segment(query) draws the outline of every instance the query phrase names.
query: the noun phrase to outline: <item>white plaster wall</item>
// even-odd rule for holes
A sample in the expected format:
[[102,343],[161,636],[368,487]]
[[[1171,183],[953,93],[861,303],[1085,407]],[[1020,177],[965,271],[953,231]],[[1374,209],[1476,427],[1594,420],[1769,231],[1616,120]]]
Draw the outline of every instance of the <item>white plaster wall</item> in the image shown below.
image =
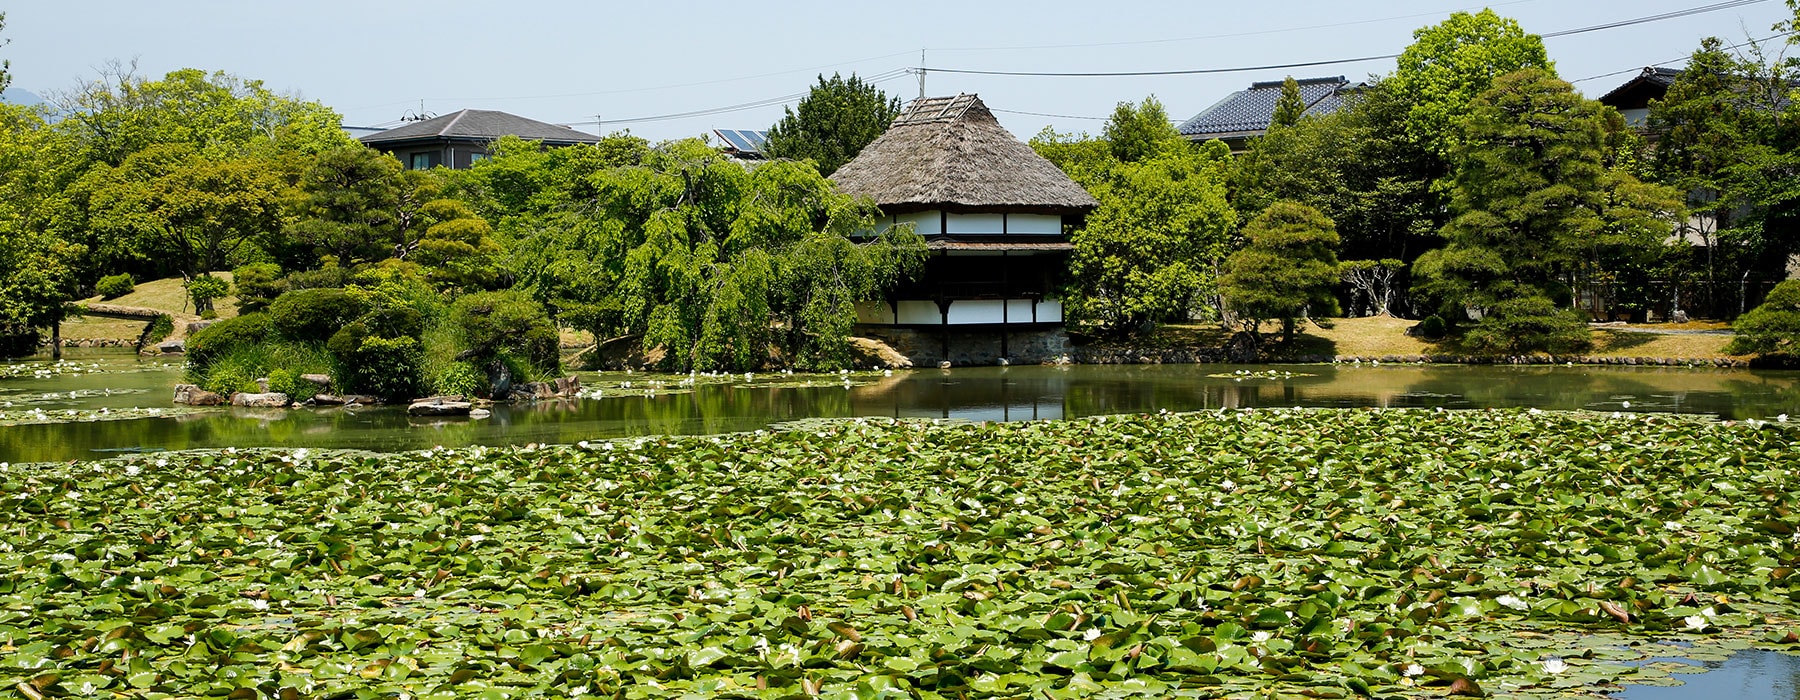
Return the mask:
[[1005,223],[1005,216],[1001,214],[948,214],[946,224],[947,234],[1001,234],[1006,232]]
[[1058,235],[1062,233],[1061,217],[1057,215],[1017,214],[1007,214],[1006,230],[1007,234]]
[[937,211],[926,211],[899,215],[894,216],[897,225],[911,223],[915,225],[915,232],[921,235],[936,235],[943,234],[941,214]]
[[1051,299],[1044,299],[1037,304],[1037,323],[1060,323],[1064,321],[1062,308],[1059,300]]
[[898,311],[897,318],[897,324],[923,324],[940,325],[944,322],[936,303],[928,300],[902,300],[897,302]]
[[948,314],[948,323],[952,325],[985,324],[998,324],[1004,322],[1004,302],[1000,300],[959,300],[950,304]]
[[1007,323],[1033,323],[1032,301],[1028,299],[1008,299],[1006,303]]

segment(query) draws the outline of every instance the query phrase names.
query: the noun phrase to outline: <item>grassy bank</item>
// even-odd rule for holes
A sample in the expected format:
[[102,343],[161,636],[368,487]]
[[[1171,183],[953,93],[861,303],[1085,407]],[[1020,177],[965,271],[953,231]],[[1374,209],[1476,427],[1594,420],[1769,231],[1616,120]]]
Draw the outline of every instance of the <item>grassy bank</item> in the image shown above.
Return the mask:
[[1342,698],[1359,694],[1441,694],[1452,687],[1526,696],[1592,692],[1617,679],[1658,679],[1662,670],[1624,665],[1634,641],[1675,636],[1703,644],[1692,653],[1790,641],[1800,588],[1795,435],[1785,428],[1651,417],[1500,411],[1278,411],[994,425],[840,422],[756,435],[632,440],[557,448],[443,451],[384,456],[292,452],[187,454],[8,468],[0,487],[13,500],[0,582],[0,683],[40,694],[488,697],[575,696],[1073,697],[1099,694],[1208,697],[1264,690]]
[[[131,293],[110,300],[94,297],[83,301],[87,303],[100,303],[153,309],[168,314],[175,322],[171,339],[185,338],[187,323],[200,320],[187,297],[182,278],[168,278],[139,283]],[[135,341],[143,331],[145,324],[142,320],[106,318],[94,316],[72,318],[61,325],[61,335],[66,341],[87,340],[113,340],[125,342]],[[236,296],[214,300],[215,309],[221,319],[236,316]],[[214,276],[231,281],[231,272],[214,272]]]
[[[1418,321],[1383,316],[1375,317],[1330,319],[1327,326],[1307,324],[1292,344],[1282,345],[1276,341],[1280,329],[1272,324],[1264,329],[1266,351],[1286,356],[1343,356],[1373,358],[1388,356],[1451,355],[1474,354],[1452,339],[1434,343],[1406,335],[1406,330]],[[1601,326],[1590,329],[1593,348],[1580,354],[1591,357],[1643,357],[1706,360],[1729,358],[1749,359],[1724,353],[1729,335],[1688,333],[1671,334],[1654,331],[1726,331],[1730,325],[1718,322],[1694,322],[1685,324],[1665,324]],[[1212,324],[1165,325],[1142,343],[1149,347],[1222,347],[1231,335],[1231,330]]]

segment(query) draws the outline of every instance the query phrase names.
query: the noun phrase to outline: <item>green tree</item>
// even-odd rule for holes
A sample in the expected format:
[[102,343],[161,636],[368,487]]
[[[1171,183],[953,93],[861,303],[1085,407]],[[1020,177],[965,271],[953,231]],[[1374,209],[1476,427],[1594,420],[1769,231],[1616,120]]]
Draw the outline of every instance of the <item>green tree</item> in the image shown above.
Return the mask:
[[631,137],[615,136],[585,152],[551,155],[502,149],[466,186],[479,194],[477,209],[499,223],[498,236],[515,252],[507,270],[562,320],[604,339],[633,335],[667,369],[755,369],[768,363],[773,350],[791,367],[834,369],[848,366],[848,332],[855,319],[854,305],[919,270],[925,253],[923,239],[907,231],[864,237],[873,227],[873,209],[840,193],[808,163],[782,160],[747,169],[694,140],[651,146]]
[[1477,97],[1491,88],[1496,78],[1523,69],[1537,69],[1553,73],[1554,69],[1539,36],[1524,32],[1516,21],[1499,15],[1487,8],[1478,13],[1456,12],[1442,23],[1414,31],[1414,43],[1408,46],[1397,60],[1396,71],[1385,80],[1396,94],[1410,106],[1405,132],[1416,142],[1444,158],[1456,149],[1461,124]]
[[294,210],[295,219],[287,228],[295,239],[337,259],[341,265],[381,259],[393,254],[402,220],[400,213],[403,168],[396,158],[358,144],[331,149],[315,156],[300,178]]
[[1284,79],[1281,93],[1277,101],[1271,120],[1270,131],[1293,126],[1299,124],[1308,108],[1297,82],[1291,75]]
[[68,313],[67,301],[76,297],[80,282],[93,280],[86,247],[66,236],[69,207],[66,191],[73,178],[72,146],[66,135],[47,124],[39,111],[26,107],[0,104],[0,335],[23,339],[15,345],[32,349],[41,330],[51,331],[54,355],[60,359],[59,326]]
[[1101,204],[1073,236],[1074,251],[1070,263],[1070,283],[1064,297],[1070,326],[1082,333],[1115,337],[1141,332],[1160,320],[1187,316],[1191,308],[1215,295],[1216,271],[1227,253],[1235,219],[1225,194],[1231,156],[1223,143],[1190,144],[1173,129],[1159,103],[1149,98],[1138,105],[1122,104],[1105,132],[1124,140],[1124,144],[1045,133],[1032,141],[1033,147],[1091,192]]
[[1334,315],[1340,310],[1331,289],[1339,277],[1336,249],[1339,242],[1334,223],[1313,207],[1285,200],[1274,204],[1244,227],[1246,246],[1229,256],[1219,285],[1226,304],[1246,331],[1254,334],[1264,320],[1280,320],[1283,342],[1292,342],[1300,318],[1313,314]]
[[90,205],[89,223],[97,228],[138,238],[143,249],[161,257],[187,281],[210,271],[231,269],[240,252],[259,238],[279,229],[285,186],[262,159],[247,157],[216,159],[200,156],[184,144],[160,144],[131,155],[119,168],[105,169],[103,183]]
[[1126,102],[1117,103],[1113,114],[1103,127],[1102,138],[1114,160],[1124,163],[1137,163],[1161,155],[1173,140],[1182,138],[1173,126],[1163,105],[1152,94],[1136,105]]
[[340,114],[320,104],[274,93],[255,80],[249,80],[221,72],[207,73],[197,69],[175,70],[157,81],[138,77],[130,66],[113,65],[102,70],[100,76],[57,100],[60,113],[67,115],[64,125],[79,142],[84,161],[118,166],[133,154],[158,144],[183,144],[206,157],[274,156],[283,153],[315,154],[356,143],[342,131]]
[[[1485,332],[1470,335],[1481,350],[1565,349],[1585,342],[1584,320],[1578,312],[1558,312],[1554,300],[1573,300],[1610,261],[1658,246],[1680,212],[1674,192],[1638,183],[1630,174],[1606,167],[1606,122],[1603,107],[1574,93],[1571,86],[1544,71],[1528,69],[1503,76],[1475,101],[1458,142],[1451,190],[1453,219],[1442,230],[1448,245],[1421,256],[1415,266],[1415,287],[1452,309],[1472,308],[1483,311]],[[1521,344],[1526,339],[1540,339],[1553,345],[1534,349]],[[1522,332],[1498,332],[1509,326]]]
[[1341,241],[1339,255],[1345,259],[1395,259],[1408,263],[1440,243],[1437,232],[1445,222],[1443,198],[1431,185],[1448,174],[1448,167],[1441,158],[1404,136],[1409,106],[1394,93],[1388,81],[1380,81],[1345,96],[1346,103],[1335,113],[1304,119],[1292,127],[1275,129],[1252,142],[1248,151],[1233,162],[1232,200],[1240,221],[1247,221],[1278,200],[1291,200],[1315,207],[1336,223]]
[[847,79],[835,74],[830,80],[819,75],[818,82],[795,108],[786,108],[784,116],[768,132],[767,155],[772,158],[813,161],[822,175],[830,175],[883,133],[900,112],[900,101],[853,74]]
[[[12,77],[10,71],[10,60],[0,60],[0,92],[4,92],[10,85]],[[5,14],[0,11],[0,30],[4,30],[5,24]],[[0,47],[10,44],[10,39],[0,40]]]
[[1771,291],[1762,304],[1741,316],[1732,325],[1736,334],[1725,350],[1732,354],[1746,354],[1800,356],[1800,280],[1788,280],[1780,283]]

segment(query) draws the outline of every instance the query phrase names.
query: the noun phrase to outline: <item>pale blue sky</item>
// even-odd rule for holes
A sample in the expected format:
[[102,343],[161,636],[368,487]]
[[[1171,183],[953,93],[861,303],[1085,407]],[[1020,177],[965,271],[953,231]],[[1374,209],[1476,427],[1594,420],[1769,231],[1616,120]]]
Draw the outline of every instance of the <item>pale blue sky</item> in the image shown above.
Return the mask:
[[[907,3],[799,2],[483,2],[440,0],[267,2],[254,0],[34,0],[0,4],[8,19],[0,56],[11,60],[15,86],[43,94],[68,89],[110,60],[137,61],[140,74],[157,76],[183,66],[231,72],[333,106],[353,125],[388,125],[421,107],[438,115],[466,107],[496,109],[592,131],[596,113],[606,122],[759,102],[803,92],[820,71],[878,76],[916,65],[923,47],[927,67],[1075,72],[1201,69],[1289,63],[1397,53],[1409,43],[1412,30],[1481,4],[1464,0],[1198,2],[916,1]],[[1156,94],[1175,118],[1185,118],[1253,81],[1342,74],[1358,79],[1391,70],[1391,60],[1344,65],[1217,75],[1093,78],[1057,78],[927,74],[930,94],[979,93],[1017,137],[1028,138],[1046,125],[1065,131],[1097,131],[1102,117],[1118,102]],[[1770,25],[1791,14],[1781,0],[1767,1],[1697,16],[1545,40],[1563,78],[1573,80],[1683,57],[1709,34],[1736,42],[1771,35]],[[1707,5],[1714,0],[1505,0],[1489,5],[1539,34]],[[729,113],[605,126],[656,139],[703,134],[714,128],[764,129],[782,114],[779,104]],[[908,100],[918,92],[916,76],[899,75],[880,85]],[[1576,83],[1595,97],[1628,78],[1629,74]]]

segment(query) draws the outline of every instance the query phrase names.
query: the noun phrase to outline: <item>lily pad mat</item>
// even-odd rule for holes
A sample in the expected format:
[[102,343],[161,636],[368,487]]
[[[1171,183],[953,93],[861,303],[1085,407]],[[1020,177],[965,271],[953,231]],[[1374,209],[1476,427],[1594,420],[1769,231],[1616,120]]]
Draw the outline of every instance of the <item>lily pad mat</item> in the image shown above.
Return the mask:
[[1,472],[0,687],[22,696],[259,697],[1147,697],[1594,694],[1616,680],[1667,678],[1668,665],[1631,663],[1670,652],[1656,639],[1687,638],[1718,654],[1737,646],[1792,644],[1800,540],[1794,434],[1782,428],[1656,417],[1502,411],[1270,410],[1027,423],[951,425],[853,421],[734,436],[627,440],[548,448],[440,450],[398,455],[215,452],[13,467]]

